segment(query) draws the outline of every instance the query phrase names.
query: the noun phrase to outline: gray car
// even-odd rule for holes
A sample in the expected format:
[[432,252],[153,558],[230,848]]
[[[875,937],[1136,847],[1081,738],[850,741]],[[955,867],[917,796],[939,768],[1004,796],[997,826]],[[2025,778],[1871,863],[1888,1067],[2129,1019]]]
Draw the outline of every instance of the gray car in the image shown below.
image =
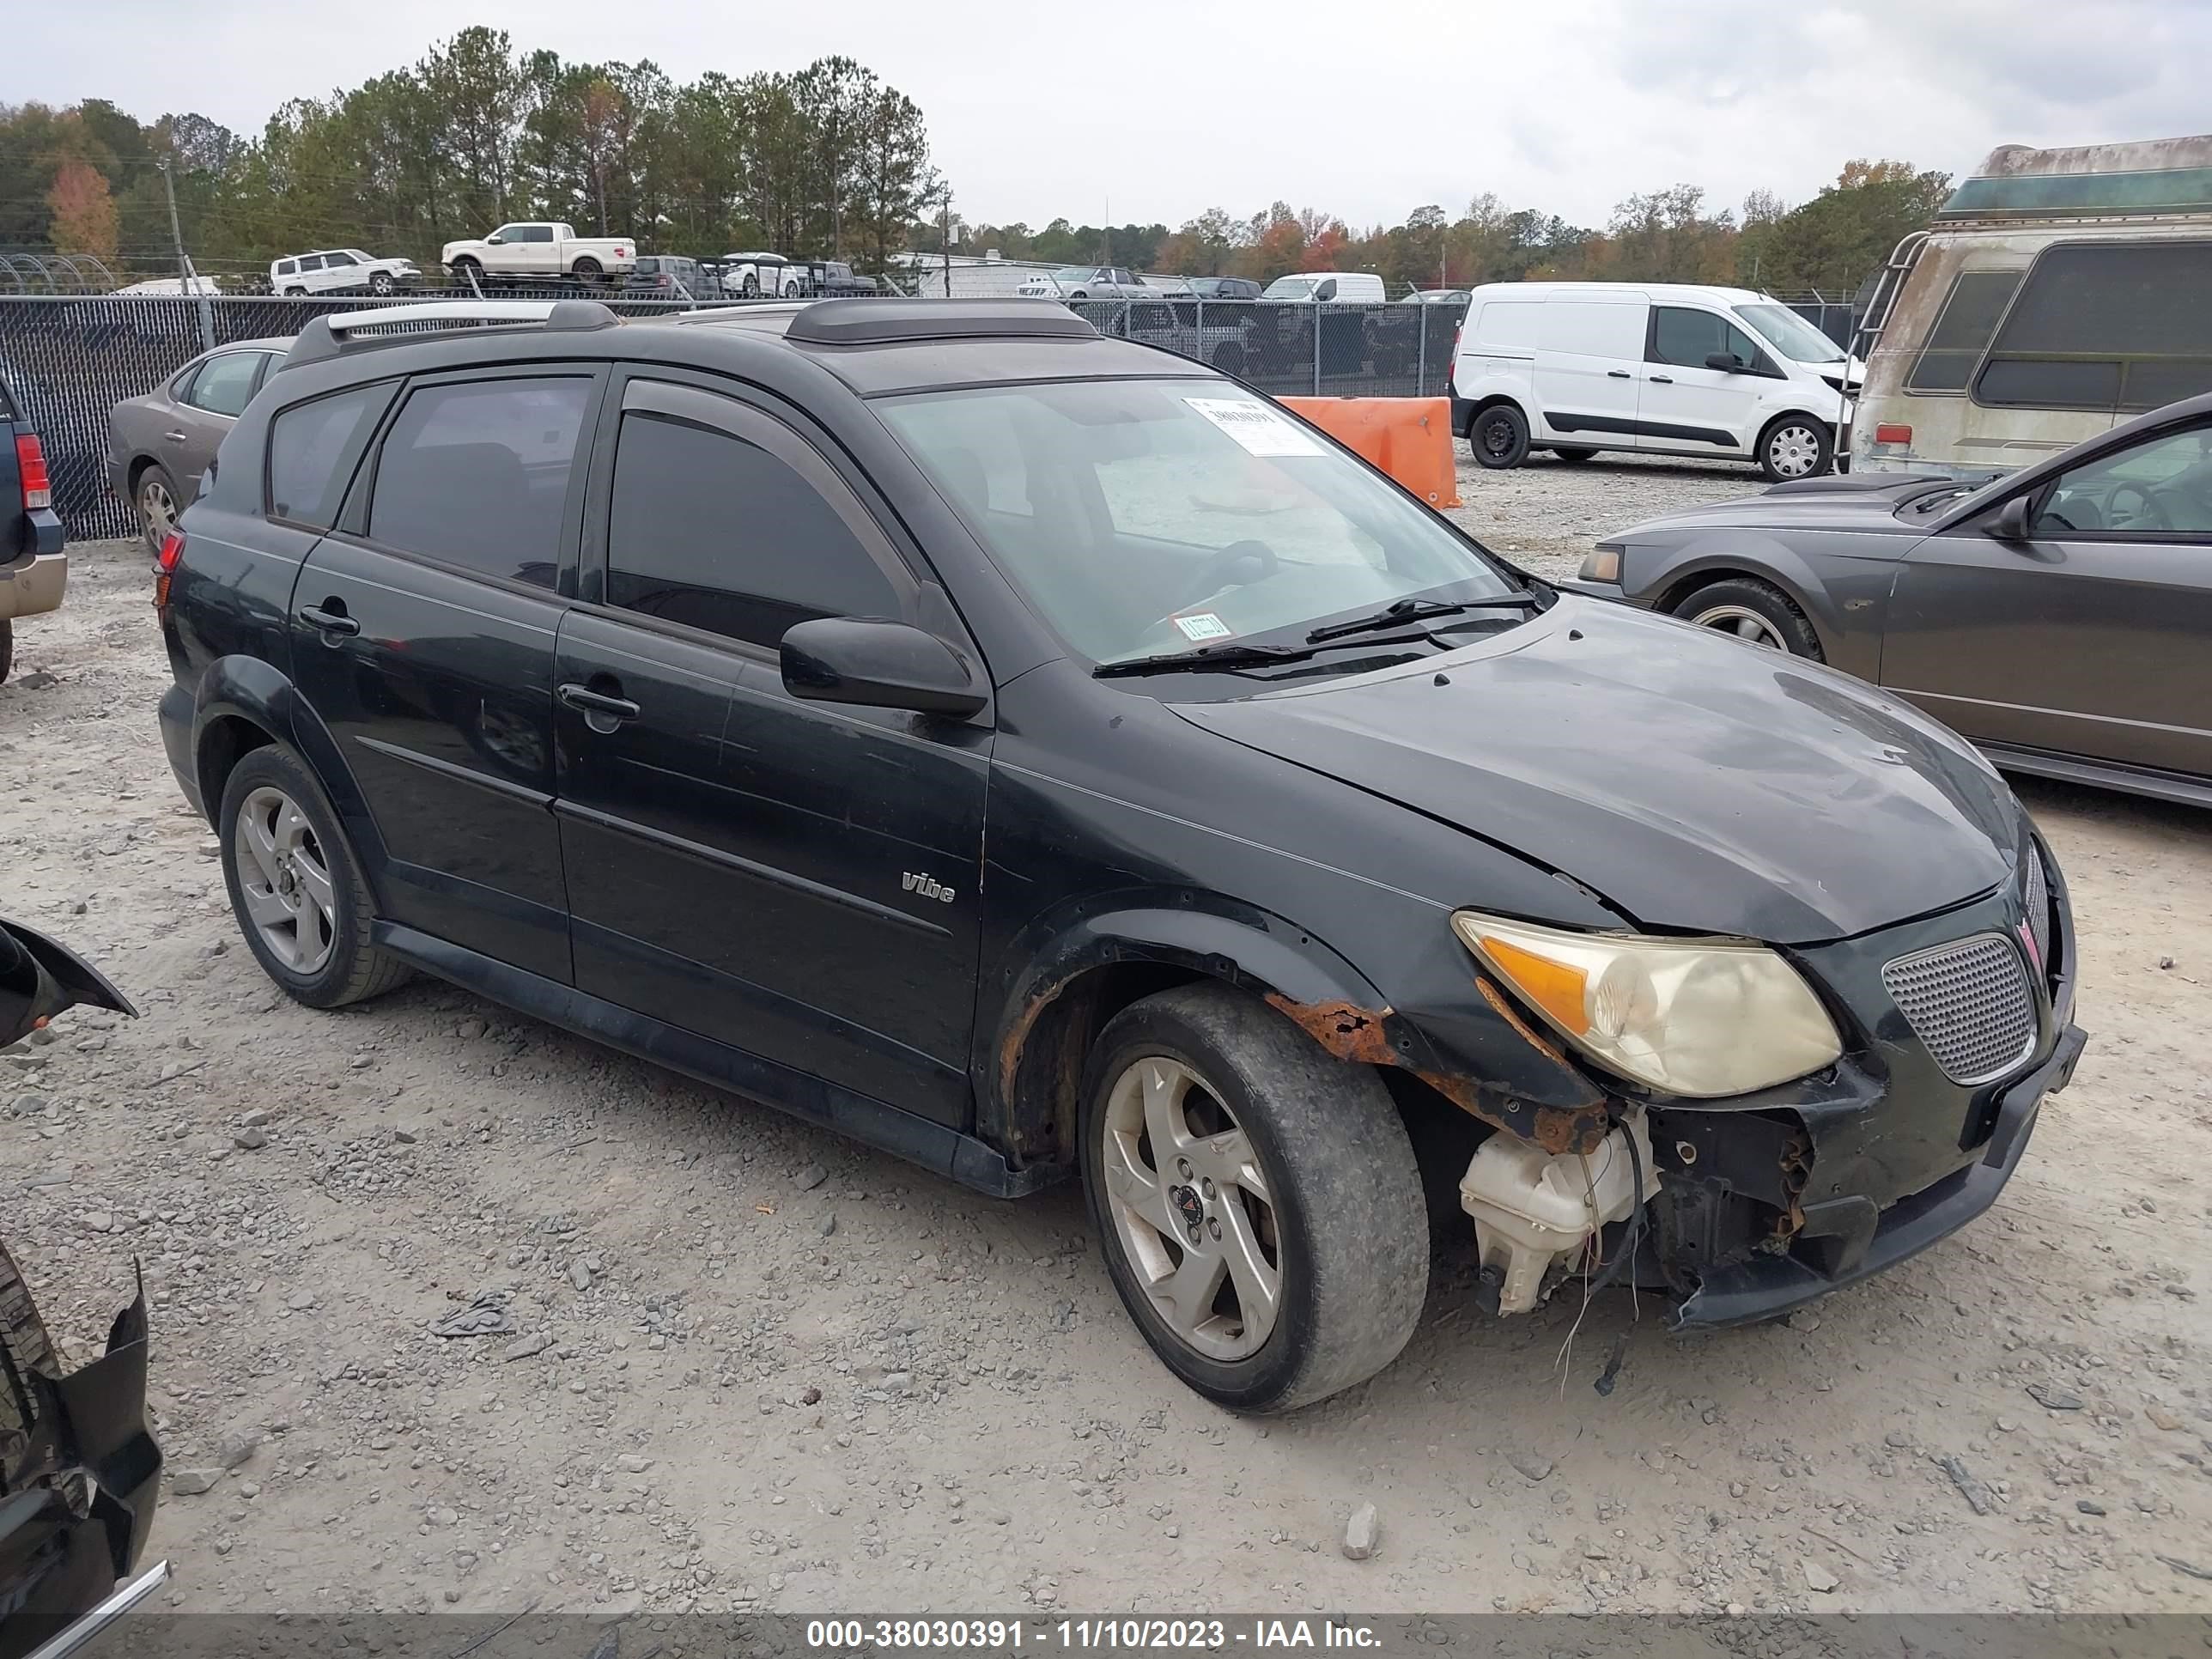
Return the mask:
[[2156,410],[2015,474],[1972,489],[1947,479],[1883,473],[1804,480],[1652,520],[1599,544],[1574,586],[1830,665],[1900,694],[1972,740],[2002,768],[2212,806],[2212,394]]
[[151,392],[117,404],[110,413],[107,463],[111,488],[137,510],[149,549],[157,553],[183,507],[193,499],[207,466],[237,417],[292,343],[289,337],[234,342],[194,358]]

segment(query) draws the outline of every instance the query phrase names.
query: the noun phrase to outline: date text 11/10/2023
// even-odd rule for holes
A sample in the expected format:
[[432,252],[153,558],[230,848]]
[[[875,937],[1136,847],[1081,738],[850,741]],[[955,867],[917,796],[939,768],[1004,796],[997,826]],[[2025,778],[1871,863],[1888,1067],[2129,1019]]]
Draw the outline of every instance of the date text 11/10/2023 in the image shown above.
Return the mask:
[[1101,1616],[1034,1621],[1016,1618],[860,1618],[809,1620],[806,1628],[806,1645],[815,1651],[926,1650],[986,1654],[1035,1651],[1230,1651],[1237,1650],[1322,1649],[1368,1650],[1381,1646],[1381,1634],[1370,1626],[1339,1620],[1110,1617]]

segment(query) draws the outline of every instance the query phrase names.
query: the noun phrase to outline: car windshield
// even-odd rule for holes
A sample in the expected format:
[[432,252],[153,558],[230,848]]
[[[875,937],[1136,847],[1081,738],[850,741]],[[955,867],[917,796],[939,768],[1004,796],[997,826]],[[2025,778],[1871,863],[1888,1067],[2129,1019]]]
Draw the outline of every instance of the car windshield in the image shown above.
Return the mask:
[[1299,643],[1316,623],[1367,613],[1417,595],[1454,603],[1491,600],[1521,592],[1515,580],[1432,514],[1259,397],[1219,381],[1179,380],[1036,384],[909,395],[877,403],[895,434],[1015,584],[1066,642],[1097,664],[1123,661],[1221,642]]
[[1079,283],[1091,280],[1097,268],[1087,267],[1071,267],[1060,269],[1051,273],[1053,280],[1059,283]]
[[1735,314],[1784,356],[1800,363],[1817,365],[1842,362],[1845,354],[1832,339],[1784,306],[1769,303],[1735,307]]
[[1318,279],[1309,276],[1284,276],[1270,283],[1264,291],[1261,297],[1271,299],[1308,299],[1317,284]]

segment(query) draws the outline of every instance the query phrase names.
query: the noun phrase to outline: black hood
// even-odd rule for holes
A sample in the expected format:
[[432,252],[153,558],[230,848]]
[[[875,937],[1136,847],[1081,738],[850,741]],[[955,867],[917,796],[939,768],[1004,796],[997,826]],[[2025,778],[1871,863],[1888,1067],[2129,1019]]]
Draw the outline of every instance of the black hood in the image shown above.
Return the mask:
[[2008,879],[2023,837],[2021,811],[2009,789],[1964,741],[1888,695],[1823,667],[1627,607],[1567,596],[1544,616],[1493,640],[1403,670],[1226,702],[1174,705],[1192,723],[1458,826],[1578,880],[1643,927],[1802,944],[1849,936],[1954,905]]

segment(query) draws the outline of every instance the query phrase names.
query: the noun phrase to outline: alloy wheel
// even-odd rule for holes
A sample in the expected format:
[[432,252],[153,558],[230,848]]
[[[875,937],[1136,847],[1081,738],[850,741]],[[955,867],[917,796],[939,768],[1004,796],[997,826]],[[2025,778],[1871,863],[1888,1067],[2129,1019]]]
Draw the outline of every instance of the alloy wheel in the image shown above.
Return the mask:
[[1200,1075],[1180,1060],[1151,1054],[1131,1064],[1113,1084],[1103,1116],[1103,1173],[1116,1242],[1164,1323],[1178,1340],[1212,1360],[1235,1361],[1248,1358],[1267,1344],[1283,1304],[1282,1255],[1273,1204],[1251,1140]]
[[178,510],[168,489],[159,476],[149,475],[139,484],[138,502],[144,526],[145,538],[149,546],[157,551],[174,528]]
[[273,957],[294,973],[311,977],[329,962],[336,940],[335,895],[326,857],[308,820],[291,799],[275,787],[263,786],[246,796],[235,825],[239,885],[248,915]]
[[1694,624],[1732,635],[1749,643],[1786,652],[1789,647],[1779,631],[1769,619],[1748,607],[1723,604],[1695,614],[1690,619]]
[[1818,434],[1803,424],[1793,423],[1778,428],[1768,439],[1767,458],[1772,471],[1784,478],[1797,478],[1809,476],[1820,460],[1820,442]]

